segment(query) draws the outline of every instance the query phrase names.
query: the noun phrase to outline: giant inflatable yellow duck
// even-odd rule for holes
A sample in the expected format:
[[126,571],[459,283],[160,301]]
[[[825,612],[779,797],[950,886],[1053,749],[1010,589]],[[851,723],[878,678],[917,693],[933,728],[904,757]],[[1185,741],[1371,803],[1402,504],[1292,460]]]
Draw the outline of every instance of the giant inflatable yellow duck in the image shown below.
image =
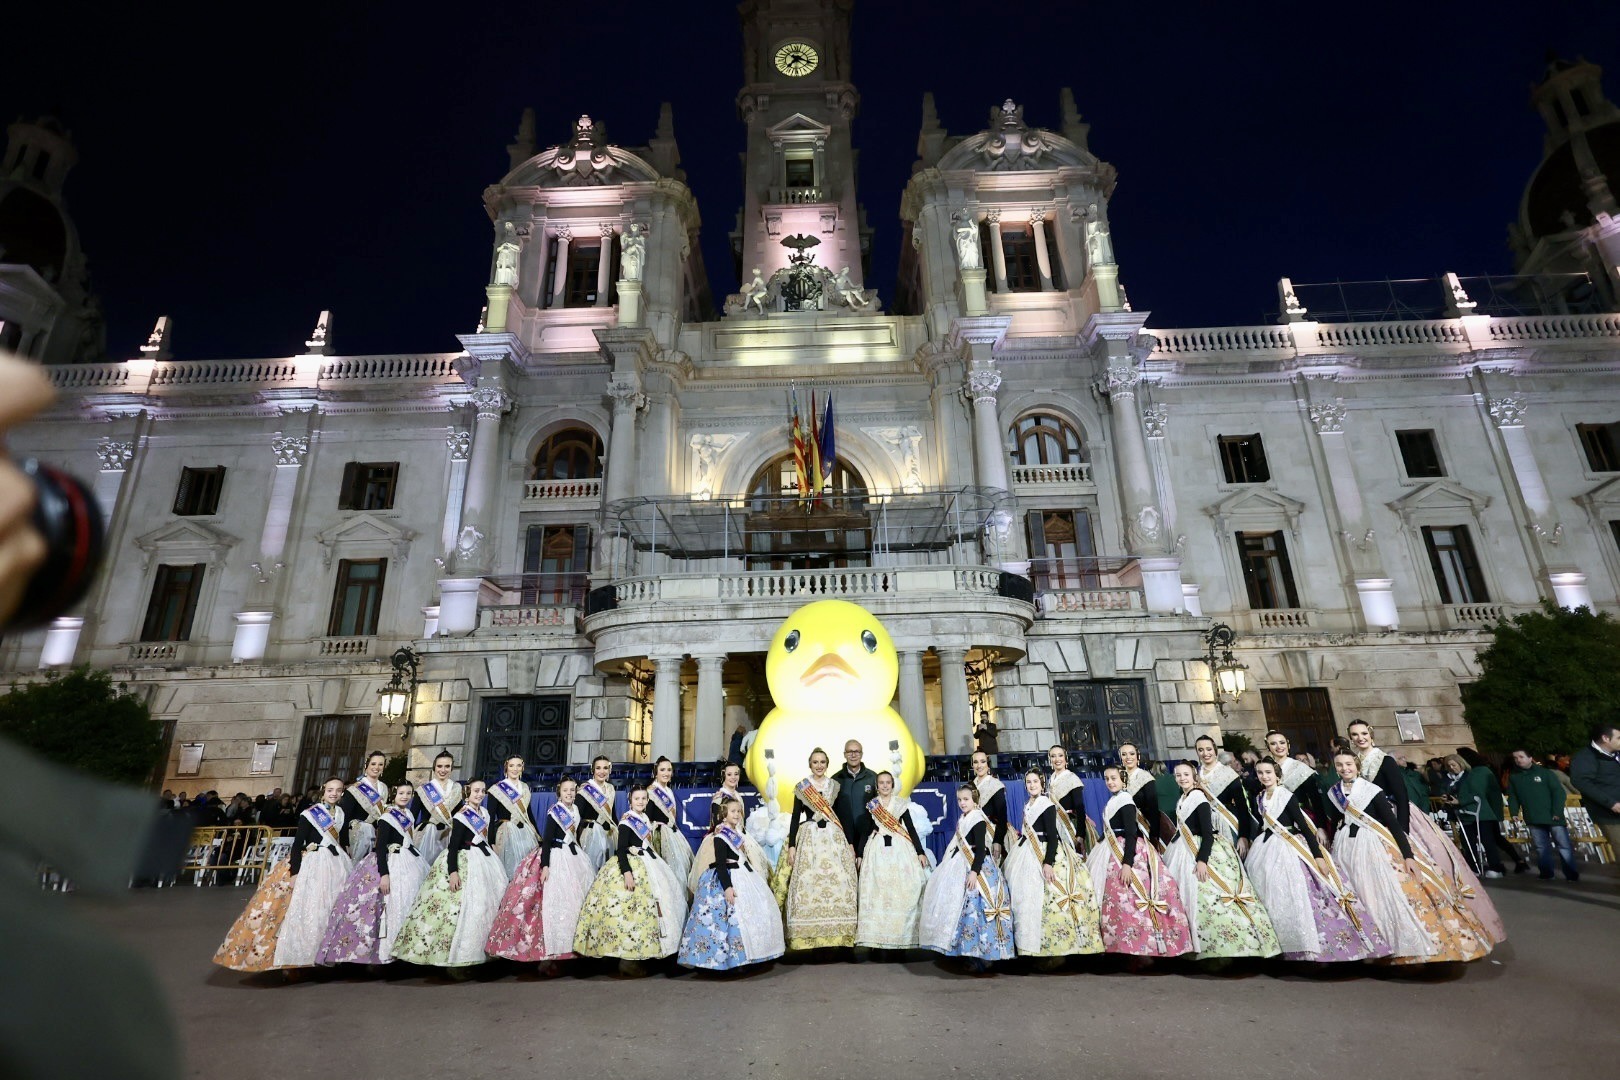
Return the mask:
[[[830,773],[842,767],[844,743],[852,738],[863,744],[864,764],[875,772],[890,771],[896,774],[898,793],[906,794],[923,778],[925,754],[891,704],[897,686],[898,664],[893,641],[877,618],[858,605],[842,600],[822,600],[805,605],[783,622],[772,639],[766,659],[766,678],[775,706],[762,723],[745,762],[746,773],[759,791],[766,791],[772,762],[777,775],[776,800],[782,810],[791,811],[795,784],[808,774],[808,756],[818,745],[830,755]],[[892,762],[896,752],[901,757],[898,769]]]

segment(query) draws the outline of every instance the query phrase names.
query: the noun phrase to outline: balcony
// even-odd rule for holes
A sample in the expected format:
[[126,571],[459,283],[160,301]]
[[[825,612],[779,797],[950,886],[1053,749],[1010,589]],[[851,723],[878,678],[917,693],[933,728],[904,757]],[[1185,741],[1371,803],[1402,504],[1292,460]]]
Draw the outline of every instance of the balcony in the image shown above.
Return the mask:
[[1510,614],[1502,604],[1482,603],[1442,605],[1446,628],[1459,630],[1468,629],[1474,630],[1487,628],[1507,619]]
[[573,479],[533,480],[524,482],[522,500],[523,508],[544,508],[570,503],[587,503],[592,506],[599,504],[602,490],[602,479],[598,477]]
[[129,644],[128,649],[128,660],[131,664],[150,665],[176,665],[184,663],[189,642],[166,641],[164,642],[144,642]]
[[1045,485],[1093,486],[1091,463],[1085,462],[1047,465],[1017,465],[1012,468],[1012,481],[1018,487]]
[[1311,609],[1292,609],[1279,608],[1252,610],[1246,613],[1249,630],[1256,632],[1265,632],[1316,629],[1319,625],[1319,613]]
[[778,205],[799,205],[818,204],[828,201],[829,193],[824,189],[818,186],[807,187],[803,186],[786,186],[770,188],[770,203]]
[[[1130,615],[1145,615],[1147,611],[1139,564],[1135,558],[1112,556],[1093,556],[1073,559],[1036,559],[1031,561],[1031,572],[1038,608],[1043,619]],[[1076,466],[1056,466],[1068,469]]]
[[320,658],[342,658],[346,659],[361,658],[370,659],[376,656],[373,637],[365,636],[328,636],[316,640],[314,654]]

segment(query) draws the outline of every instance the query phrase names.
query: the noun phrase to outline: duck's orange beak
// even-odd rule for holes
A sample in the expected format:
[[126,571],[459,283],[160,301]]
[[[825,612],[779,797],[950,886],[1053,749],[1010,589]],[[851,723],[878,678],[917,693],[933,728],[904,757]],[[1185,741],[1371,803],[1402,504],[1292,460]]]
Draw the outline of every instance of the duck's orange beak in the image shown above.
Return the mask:
[[806,669],[800,677],[801,686],[811,686],[825,679],[834,679],[840,681],[854,681],[859,679],[859,675],[853,667],[838,654],[834,652],[824,654]]

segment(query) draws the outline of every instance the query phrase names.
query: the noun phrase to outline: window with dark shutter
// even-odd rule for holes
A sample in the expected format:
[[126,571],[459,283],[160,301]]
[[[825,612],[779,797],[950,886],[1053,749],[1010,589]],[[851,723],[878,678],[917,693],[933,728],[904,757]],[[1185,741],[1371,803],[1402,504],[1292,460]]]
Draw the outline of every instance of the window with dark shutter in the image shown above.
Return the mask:
[[334,591],[328,631],[329,636],[368,636],[377,633],[387,561],[383,559],[340,561]]
[[1297,608],[1299,604],[1283,534],[1279,532],[1238,532],[1236,537],[1250,608],[1255,610]]
[[1601,424],[1578,424],[1577,429],[1589,468],[1594,472],[1609,472],[1620,471],[1620,425],[1616,423]]
[[400,464],[396,462],[349,462],[345,467],[339,502],[339,509],[367,511],[392,509]]
[[1218,435],[1218,441],[1225,481],[1232,484],[1261,483],[1271,479],[1260,433],[1244,435]]
[[1466,526],[1425,526],[1421,529],[1442,603],[1447,604],[1487,603],[1489,599],[1481,569]]
[[183,467],[173,507],[173,513],[182,516],[209,516],[217,513],[225,472],[225,467],[195,468]]
[[1397,430],[1395,434],[1407,477],[1415,479],[1441,477],[1445,475],[1438,453],[1434,432],[1430,430]]
[[140,639],[144,642],[189,641],[205,567],[204,563],[184,565],[160,565],[157,569]]

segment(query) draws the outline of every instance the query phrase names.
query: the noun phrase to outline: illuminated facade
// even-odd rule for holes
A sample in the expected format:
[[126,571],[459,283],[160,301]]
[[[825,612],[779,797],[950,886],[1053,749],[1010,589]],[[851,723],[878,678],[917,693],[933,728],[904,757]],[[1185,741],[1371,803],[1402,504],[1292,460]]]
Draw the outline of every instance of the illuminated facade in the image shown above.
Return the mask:
[[[525,114],[506,176],[484,193],[494,232],[484,315],[453,352],[345,357],[326,314],[299,354],[260,361],[173,360],[162,323],[136,360],[56,368],[60,407],[12,442],[100,479],[114,563],[82,615],[0,643],[0,666],[23,673],[76,661],[114,669],[174,726],[167,786],[265,790],[332,772],[372,745],[405,748],[418,769],[443,745],[484,773],[512,750],[534,763],[722,757],[731,731],[770,710],[762,657],[777,623],[807,600],[843,596],[876,612],[893,635],[901,666],[896,709],[931,753],[965,753],[977,717],[996,721],[1004,751],[1034,751],[1056,740],[1102,752],[1129,737],[1176,758],[1204,731],[1285,729],[1310,749],[1357,717],[1395,746],[1397,711],[1415,711],[1424,755],[1469,741],[1458,694],[1489,623],[1542,602],[1620,606],[1620,315],[1609,314],[1608,206],[1588,172],[1575,174],[1595,209],[1525,272],[1585,274],[1585,301],[1560,286],[1509,315],[1453,277],[1437,283],[1434,319],[1338,321],[1284,279],[1272,325],[1160,330],[1128,302],[1108,223],[1115,170],[1087,149],[1087,127],[1065,91],[1052,126],[1008,99],[979,133],[950,136],[925,96],[917,168],[903,194],[900,280],[888,297],[867,281],[871,231],[855,192],[848,0],[754,0],[743,5],[747,196],[730,236],[742,291],[712,298],[697,243],[700,222],[666,106],[646,147],[620,146],[588,115],[548,149]],[[790,393],[806,422],[832,398],[837,463],[819,500],[800,497],[788,433]],[[1204,654],[1211,622],[1229,623],[1250,689],[1218,713]],[[396,648],[422,655],[407,716],[390,722],[376,708]],[[183,743],[203,745],[196,780],[178,772]],[[1607,138],[1567,124],[1548,149]],[[256,745],[277,744],[270,772],[250,769]]]

